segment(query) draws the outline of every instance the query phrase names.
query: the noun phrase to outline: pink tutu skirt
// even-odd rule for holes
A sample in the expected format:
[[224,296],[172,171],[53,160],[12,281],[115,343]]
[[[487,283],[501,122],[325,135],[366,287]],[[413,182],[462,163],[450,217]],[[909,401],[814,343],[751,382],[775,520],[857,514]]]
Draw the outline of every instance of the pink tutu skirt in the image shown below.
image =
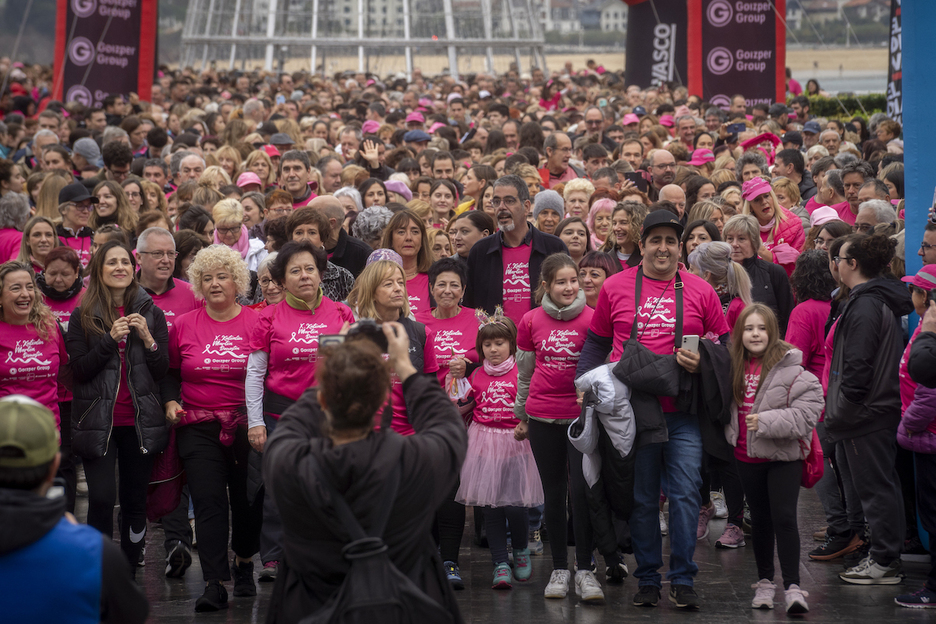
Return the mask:
[[513,428],[495,428],[472,421],[468,429],[468,443],[467,454],[461,472],[461,480],[455,501],[471,506],[502,507],[510,506],[533,507],[544,503],[543,488],[528,439],[521,442],[515,441]]

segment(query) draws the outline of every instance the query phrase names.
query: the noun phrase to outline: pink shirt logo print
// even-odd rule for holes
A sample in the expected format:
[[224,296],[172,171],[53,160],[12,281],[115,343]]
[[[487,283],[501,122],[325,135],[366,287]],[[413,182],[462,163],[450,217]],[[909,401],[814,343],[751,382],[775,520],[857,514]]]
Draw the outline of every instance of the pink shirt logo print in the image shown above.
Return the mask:
[[[51,364],[51,360],[43,360],[40,349],[44,344],[42,340],[36,339],[19,340],[12,351],[8,353],[6,363],[9,364],[26,366],[33,364],[43,367],[47,367]],[[35,373],[35,370],[23,369],[18,370],[14,368],[10,370],[10,374],[15,375],[18,373]]]
[[[291,352],[295,355],[303,355],[306,360],[313,361],[317,356],[319,336],[323,330],[327,330],[328,325],[323,323],[302,323],[298,326],[297,331],[292,332],[289,341],[290,342],[309,346],[305,347],[300,347],[294,346]],[[303,358],[290,358],[291,360],[295,361]]]
[[516,384],[512,381],[506,381],[498,380],[492,382],[482,391],[479,403],[484,405],[487,418],[494,421],[513,419],[514,417],[513,411],[515,402],[514,398],[516,393]]

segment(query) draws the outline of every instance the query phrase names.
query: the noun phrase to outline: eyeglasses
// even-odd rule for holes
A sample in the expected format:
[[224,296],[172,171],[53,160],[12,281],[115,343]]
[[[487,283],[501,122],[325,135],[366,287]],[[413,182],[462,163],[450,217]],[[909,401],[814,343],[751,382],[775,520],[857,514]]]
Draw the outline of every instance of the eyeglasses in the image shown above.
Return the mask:
[[129,198],[136,199],[141,197],[142,196],[140,192],[136,192],[130,191],[132,192],[126,192],[126,194]]
[[279,215],[283,215],[288,213],[292,211],[292,207],[281,207],[279,208],[271,208],[267,210],[267,212]]
[[662,170],[671,169],[675,169],[677,165],[674,163],[667,163],[669,164],[655,165],[651,165],[655,168],[664,169]]
[[929,244],[925,242],[921,242],[921,250],[925,252],[930,249],[935,248],[936,248],[936,245]]
[[262,288],[266,288],[272,285],[278,287],[280,286],[278,282],[270,278],[260,278],[259,283]]
[[166,258],[175,259],[179,254],[175,251],[156,251],[152,252],[138,251],[138,253],[142,254],[151,255],[155,259],[160,260]]
[[83,204],[71,203],[70,206],[79,212],[91,212],[93,208],[92,204],[88,203],[89,204]]
[[824,239],[820,237],[818,237],[813,240],[815,246],[818,247],[825,249],[831,241],[829,240]]
[[509,196],[503,198],[493,197],[490,201],[492,207],[497,208],[503,203],[507,208],[515,206],[519,203],[519,199],[516,197]]
[[848,261],[852,260],[854,258],[842,256],[833,256],[833,261],[837,264],[841,261],[843,260]]
[[234,227],[227,227],[223,228],[221,227],[217,227],[216,230],[219,234],[225,234],[230,235],[241,230],[241,226],[236,226]]

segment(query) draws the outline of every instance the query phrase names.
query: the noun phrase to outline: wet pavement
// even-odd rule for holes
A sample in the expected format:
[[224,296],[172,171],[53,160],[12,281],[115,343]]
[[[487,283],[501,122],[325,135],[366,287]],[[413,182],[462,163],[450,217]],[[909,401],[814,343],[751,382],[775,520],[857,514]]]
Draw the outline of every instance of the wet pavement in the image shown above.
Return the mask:
[[[695,559],[700,568],[695,587],[703,600],[703,609],[694,613],[678,612],[666,599],[667,584],[660,604],[656,609],[637,608],[630,604],[637,585],[632,576],[619,586],[606,585],[603,572],[597,574],[607,596],[604,605],[582,605],[575,598],[573,589],[565,600],[545,600],[542,593],[551,572],[550,546],[547,542],[545,556],[533,557],[533,576],[527,583],[516,583],[511,591],[495,591],[489,588],[493,569],[488,550],[472,544],[471,512],[460,556],[461,570],[467,589],[456,593],[465,622],[501,624],[633,622],[752,622],[784,621],[788,619],[782,608],[782,592],[778,592],[779,607],[771,611],[753,611],[749,605],[754,592],[749,586],[758,580],[751,546],[734,550],[715,549],[714,544],[724,528],[725,520],[712,520],[709,538],[698,543]],[[843,584],[836,575],[842,570],[841,562],[811,562],[805,554],[817,545],[811,534],[825,525],[817,496],[813,490],[801,490],[798,516],[802,550],[800,569],[802,588],[809,592],[810,611],[803,620],[813,623],[830,622],[907,623],[936,621],[933,610],[911,610],[898,607],[893,601],[894,596],[921,588],[929,564],[904,562],[905,583],[897,586],[855,586]],[[164,575],[163,533],[159,524],[151,525],[147,536],[146,565],[136,573],[151,604],[150,622],[169,623],[196,622],[264,623],[273,584],[259,584],[257,598],[230,598],[228,609],[215,614],[194,614],[194,600],[202,594],[203,584],[196,548],[193,564],[182,579],[167,579]],[[83,519],[86,499],[79,498],[78,518]],[[634,570],[633,556],[625,556],[626,564]],[[668,549],[668,538],[664,537],[664,548]],[[255,566],[259,569],[259,558],[255,556]]]

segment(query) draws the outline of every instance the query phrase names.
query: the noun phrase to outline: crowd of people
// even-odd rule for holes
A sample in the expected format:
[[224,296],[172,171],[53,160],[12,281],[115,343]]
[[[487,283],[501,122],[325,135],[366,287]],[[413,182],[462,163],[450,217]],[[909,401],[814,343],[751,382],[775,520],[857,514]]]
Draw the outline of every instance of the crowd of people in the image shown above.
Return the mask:
[[[0,61],[10,81],[0,101],[0,346],[7,356],[0,374],[0,396],[23,394],[49,410],[45,415],[20,396],[0,405],[0,517],[17,519],[14,539],[0,539],[0,572],[49,547],[29,519],[55,476],[61,496],[40,524],[62,541],[91,538],[55,522],[87,495],[87,524],[112,539],[118,502],[117,542],[130,569],[144,564],[144,549],[164,548],[167,578],[183,578],[196,550],[206,587],[193,606],[199,613],[227,608],[229,597],[256,597],[258,582],[277,582],[270,621],[294,621],[326,603],[349,568],[341,547],[350,539],[319,480],[326,474],[365,528],[383,527],[392,563],[459,621],[452,592],[466,588],[458,566],[468,507],[474,507],[475,541],[490,548],[494,590],[528,583],[535,565],[552,566],[544,597],[603,601],[602,583],[624,583],[633,556],[637,607],[657,607],[662,587],[663,537],[670,538],[669,599],[679,609],[697,609],[695,549],[716,517],[728,522],[713,546],[737,550],[751,541],[757,568],[752,608],[773,608],[778,594],[773,553],[780,559],[781,606],[793,614],[808,612],[808,589],[801,586],[797,506],[801,486],[815,487],[826,517],[807,556],[815,562],[843,561],[842,582],[863,585],[902,583],[902,555],[926,553],[916,525],[936,532],[936,308],[936,220],[905,224],[902,128],[883,114],[827,119],[810,114],[808,97],[751,107],[740,93],[724,111],[676,84],[642,89],[590,62],[587,69],[456,77],[290,74],[163,70],[149,101],[112,93],[96,108],[50,98],[51,70]],[[60,456],[27,449],[13,418],[58,425]],[[933,565],[924,587],[894,598],[905,607],[936,607],[936,543],[929,541]],[[922,270],[906,273],[905,226],[923,229]],[[165,544],[147,541],[153,522],[162,523]],[[377,505],[400,486],[385,515]]]

